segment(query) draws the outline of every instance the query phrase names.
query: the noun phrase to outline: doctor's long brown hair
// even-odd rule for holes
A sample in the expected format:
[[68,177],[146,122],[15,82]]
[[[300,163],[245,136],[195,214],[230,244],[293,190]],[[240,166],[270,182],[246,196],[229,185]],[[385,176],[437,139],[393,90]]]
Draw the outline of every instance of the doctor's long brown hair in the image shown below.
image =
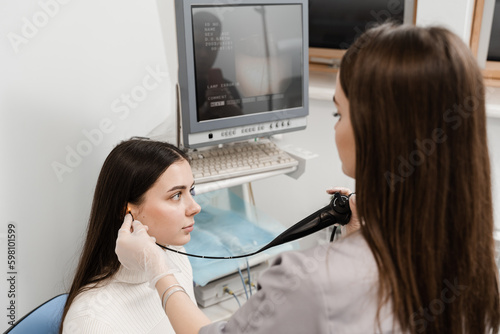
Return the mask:
[[[116,239],[126,213],[127,203],[140,205],[144,199],[144,195],[171,164],[184,160],[189,161],[186,154],[173,145],[163,142],[134,139],[119,143],[110,153],[103,164],[97,182],[88,225],[85,243],[63,313],[63,321],[75,297],[79,294],[95,287],[114,275],[120,267],[120,263],[115,252]],[[63,331],[62,323],[59,332]]]
[[403,331],[413,333],[498,333],[500,322],[498,274],[494,259],[493,220],[489,154],[487,145],[484,88],[481,73],[467,46],[455,35],[443,28],[433,27],[394,26],[386,24],[370,30],[358,38],[343,57],[340,72],[340,82],[350,103],[350,115],[356,143],[356,188],[358,213],[364,224],[362,232],[377,261],[380,276],[379,295],[381,304],[388,301],[392,304],[395,319]]

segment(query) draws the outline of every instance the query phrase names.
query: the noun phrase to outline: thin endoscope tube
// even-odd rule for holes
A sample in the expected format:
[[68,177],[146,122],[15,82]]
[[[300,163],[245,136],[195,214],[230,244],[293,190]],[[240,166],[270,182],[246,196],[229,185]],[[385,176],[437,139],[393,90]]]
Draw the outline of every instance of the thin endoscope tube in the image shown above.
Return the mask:
[[[306,217],[282,233],[262,248],[252,253],[233,256],[211,256],[191,254],[172,249],[157,243],[156,244],[162,248],[176,253],[188,256],[207,259],[235,259],[249,257],[259,253],[269,248],[273,247],[301,238],[319,230],[338,223],[339,222],[332,222],[320,227],[317,225],[323,225],[323,220],[328,220],[328,218],[335,220],[334,216],[329,209],[331,209],[331,202],[330,204]],[[349,199],[354,193],[352,193],[347,196],[336,193]],[[348,224],[348,219],[347,221],[342,224]],[[313,226],[309,226],[313,223]]]
[[186,253],[178,250],[172,249],[157,243],[157,245],[166,250],[180,254],[193,257],[208,259],[234,259],[247,257],[252,256],[259,253],[260,252],[265,249],[260,249],[255,252],[248,254],[239,255],[235,256],[209,256],[192,254]]
[[[169,248],[160,244],[156,243],[159,246],[164,249],[180,254],[193,257],[207,259],[233,259],[244,258],[252,256],[257,254],[267,249],[281,244],[287,242],[292,241],[298,238],[275,244],[273,244],[276,240],[284,235],[287,230],[269,243],[260,249],[252,253],[240,255],[232,256],[212,256],[192,254]],[[322,219],[320,214],[323,209],[321,209],[306,218],[305,220],[314,215],[321,221]]]
[[[183,255],[200,258],[213,259],[233,259],[246,257],[254,255],[262,251],[265,247],[253,253],[236,256],[219,257],[213,256],[206,256],[191,254],[172,249],[162,245],[158,243],[156,243],[158,246],[166,250],[177,253]],[[135,220],[131,212],[132,211],[127,211],[127,214],[130,214],[132,218],[132,222],[133,221]]]
[[334,242],[332,241],[334,240],[337,228],[337,227],[338,226],[334,225],[332,233],[330,238],[330,242]]

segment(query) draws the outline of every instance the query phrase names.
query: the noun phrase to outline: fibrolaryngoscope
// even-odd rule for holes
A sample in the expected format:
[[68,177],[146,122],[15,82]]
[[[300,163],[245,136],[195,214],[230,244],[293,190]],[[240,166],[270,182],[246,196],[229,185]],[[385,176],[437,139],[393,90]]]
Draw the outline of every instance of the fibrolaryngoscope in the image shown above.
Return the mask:
[[[272,247],[287,243],[306,236],[325,228],[335,224],[346,225],[349,221],[351,217],[351,211],[349,205],[349,198],[352,194],[348,196],[343,195],[337,192],[333,194],[333,197],[328,205],[322,208],[303,219],[283,232],[262,248],[250,254],[223,257],[217,256],[207,256],[191,254],[172,249],[157,243],[157,245],[164,249],[177,253],[193,257],[211,259],[234,259],[252,256]],[[332,241],[335,231],[335,229],[332,234]]]

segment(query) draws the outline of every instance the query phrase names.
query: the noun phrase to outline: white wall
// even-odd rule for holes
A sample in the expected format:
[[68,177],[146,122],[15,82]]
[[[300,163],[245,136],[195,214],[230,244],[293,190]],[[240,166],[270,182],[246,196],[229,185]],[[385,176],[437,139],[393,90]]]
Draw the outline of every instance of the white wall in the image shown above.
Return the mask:
[[[171,47],[165,50],[157,5],[154,0],[102,1],[24,0],[12,2],[2,2],[0,10],[0,60],[1,84],[0,88],[1,132],[1,180],[2,190],[0,234],[1,245],[0,250],[1,304],[0,331],[7,329],[8,286],[6,280],[7,227],[10,222],[16,223],[17,250],[16,257],[16,315],[20,317],[51,296],[67,290],[82,242],[97,176],[103,161],[112,147],[122,139],[145,135],[164,121],[167,131],[174,137],[174,86],[176,59],[167,63],[165,55],[176,55],[176,49]],[[162,11],[162,19],[174,26],[173,2],[167,1],[167,11]],[[60,163],[61,172],[55,172],[53,165]],[[168,37],[175,47],[172,30]],[[69,151],[81,152],[79,159]],[[92,140],[88,139],[84,132],[90,133]]]
[[446,27],[461,37],[468,45],[470,40],[474,6],[474,0],[441,0],[437,1],[429,0],[417,0],[417,12],[416,25],[431,25],[438,24]]
[[[487,129],[488,133],[490,156],[492,171],[493,202],[494,218],[496,229],[500,231],[500,118],[496,117],[489,117],[488,120],[488,127]],[[497,95],[500,96],[500,89]]]
[[[1,3],[0,8],[0,55],[1,167],[0,174],[2,189],[0,236],[0,305],[5,315],[8,306],[7,263],[7,227],[10,222],[16,223],[16,315],[20,317],[53,295],[67,290],[81,245],[97,176],[104,158],[119,140],[135,135],[145,136],[158,126],[174,140],[174,80],[177,68],[173,6],[171,0],[146,0],[74,1],[64,0],[19,0]],[[354,186],[353,181],[342,175],[333,140],[333,120],[331,116],[331,102],[316,99],[311,102],[310,128],[318,132],[302,132],[283,136],[282,143],[292,143],[320,154],[318,158],[309,161],[306,173],[297,181],[286,176],[255,182],[254,187],[258,205],[285,223],[292,224],[327,201],[325,189],[332,185]],[[448,6],[441,8],[431,0],[419,0],[419,9],[434,19],[442,20],[457,16],[457,22],[467,21],[464,17],[469,1],[447,1]],[[55,162],[68,167],[59,177],[53,168]],[[0,330],[6,330],[8,318],[1,313]],[[80,151],[83,155],[80,160],[68,155],[68,150]],[[500,126],[495,120],[492,131],[498,137]],[[129,108],[123,100],[128,94],[133,96]],[[84,135],[85,130],[95,135],[90,140]],[[155,81],[149,72],[157,72]],[[267,195],[272,198],[264,204]]]

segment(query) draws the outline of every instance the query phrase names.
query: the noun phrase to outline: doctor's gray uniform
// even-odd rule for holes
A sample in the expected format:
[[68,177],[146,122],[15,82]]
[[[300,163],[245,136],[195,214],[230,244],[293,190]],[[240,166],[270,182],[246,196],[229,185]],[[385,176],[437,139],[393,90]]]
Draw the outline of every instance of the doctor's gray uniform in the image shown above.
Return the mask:
[[361,233],[356,232],[344,239],[303,251],[294,251],[281,254],[275,258],[270,267],[259,278],[257,287],[258,291],[227,321],[217,322],[204,327],[200,330],[200,334],[231,333],[264,333],[268,334],[289,333],[309,334],[314,333],[336,333],[340,334],[371,333],[399,333],[397,326],[393,329],[393,317],[390,303],[385,305],[380,312],[380,328],[376,321],[378,302],[378,269],[373,255]]

